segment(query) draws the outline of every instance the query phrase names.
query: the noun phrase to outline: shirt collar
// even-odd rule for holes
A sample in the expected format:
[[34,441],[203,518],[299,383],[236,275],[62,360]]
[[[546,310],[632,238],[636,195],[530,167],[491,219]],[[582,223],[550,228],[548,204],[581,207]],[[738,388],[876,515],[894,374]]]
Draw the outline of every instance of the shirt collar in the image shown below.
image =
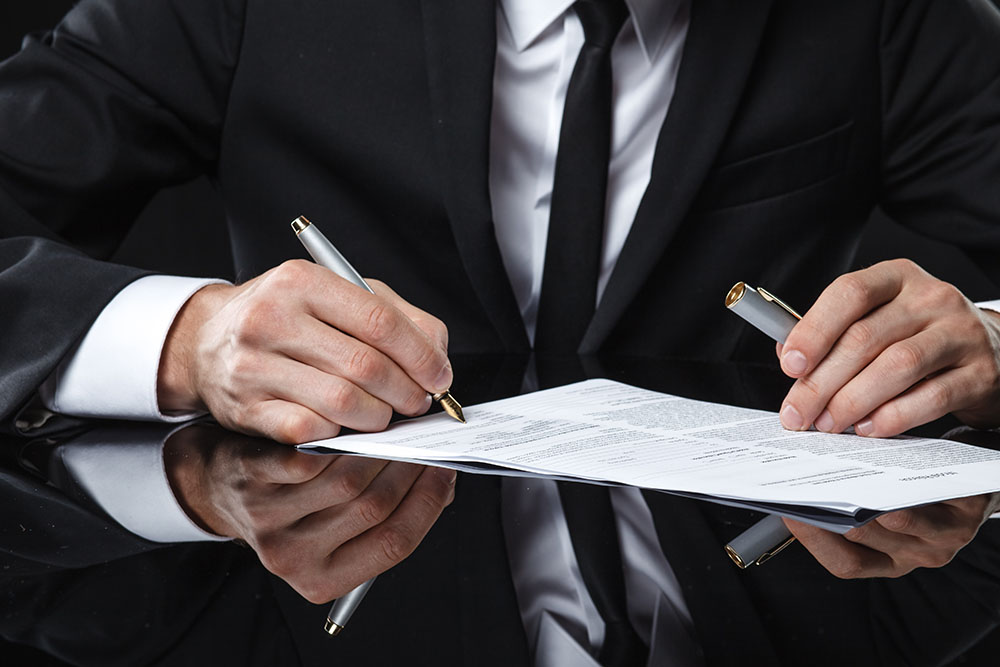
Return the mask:
[[[527,48],[574,4],[574,0],[499,0],[502,11],[513,38],[516,49],[520,52]],[[659,54],[680,5],[684,0],[625,0],[630,10],[630,19],[633,23],[640,45],[647,60],[651,62]]]

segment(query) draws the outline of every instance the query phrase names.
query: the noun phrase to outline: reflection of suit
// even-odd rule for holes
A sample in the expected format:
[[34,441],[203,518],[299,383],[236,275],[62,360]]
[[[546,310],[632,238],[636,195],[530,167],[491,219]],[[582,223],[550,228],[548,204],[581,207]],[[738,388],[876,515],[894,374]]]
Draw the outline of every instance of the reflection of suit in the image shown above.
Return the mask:
[[[486,0],[366,2],[220,0],[197,3],[82,2],[56,33],[0,67],[0,339],[0,414],[7,422],[116,291],[139,273],[81,256],[40,237],[67,242],[98,258],[109,256],[137,210],[157,188],[207,171],[224,194],[238,276],[250,277],[289,257],[303,255],[286,223],[299,212],[311,216],[365,274],[382,278],[413,303],[445,319],[455,352],[519,352],[528,345],[492,232],[486,173],[496,8]],[[695,0],[675,98],[659,138],[650,185],[600,306],[583,342],[583,349],[722,359],[764,357],[770,345],[728,320],[718,301],[736,278],[766,285],[795,303],[806,304],[850,262],[861,226],[875,202],[920,232],[954,241],[975,257],[1000,250],[1000,226],[993,225],[1000,189],[1000,27],[987,7],[930,2],[804,2]],[[514,660],[524,647],[506,646],[509,632],[483,632],[482,619],[492,618],[519,637],[511,590],[503,564],[480,559],[479,547],[460,562],[467,578],[445,588],[431,575],[406,579],[408,572],[438,572],[435,540],[457,540],[446,517],[419,554],[386,576],[398,582],[373,588],[372,598],[387,603],[422,598],[409,587],[426,587],[426,596],[454,599],[443,626],[471,628],[453,643],[403,630],[408,610],[398,605],[385,619],[412,641],[387,642],[358,628],[341,644],[413,658],[420,645],[450,651],[457,663],[468,649]],[[493,522],[496,501],[489,482],[474,482],[482,505],[457,503],[448,516],[475,511],[480,518],[471,544],[503,550]],[[736,633],[754,622],[735,610],[725,623]],[[840,591],[880,584],[838,584]]]

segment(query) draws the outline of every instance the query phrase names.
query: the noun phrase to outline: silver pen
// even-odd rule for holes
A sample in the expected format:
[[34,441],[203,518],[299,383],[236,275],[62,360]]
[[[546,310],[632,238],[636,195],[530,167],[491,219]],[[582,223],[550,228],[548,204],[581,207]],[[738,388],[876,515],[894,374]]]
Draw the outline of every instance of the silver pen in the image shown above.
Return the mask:
[[[796,311],[779,299],[762,288],[754,288],[740,281],[728,293],[725,300],[726,307],[779,343],[784,343],[787,336],[801,317]],[[743,570],[751,564],[761,565],[796,540],[778,515],[770,515],[752,526],[727,544],[725,549],[730,558]]]
[[[329,269],[341,277],[373,294],[374,292],[361,276],[326,237],[304,216],[300,216],[290,223],[299,240],[316,263]],[[336,636],[341,632],[376,579],[372,578],[333,602],[323,629],[331,636]],[[431,395],[442,407],[445,412],[456,420],[466,423],[460,404],[451,395],[449,391]]]

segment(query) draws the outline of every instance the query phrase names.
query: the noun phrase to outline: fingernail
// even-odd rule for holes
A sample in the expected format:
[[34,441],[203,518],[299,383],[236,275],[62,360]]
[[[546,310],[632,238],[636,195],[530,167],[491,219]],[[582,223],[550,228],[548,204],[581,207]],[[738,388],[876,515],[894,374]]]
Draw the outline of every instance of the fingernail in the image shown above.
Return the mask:
[[834,419],[828,410],[824,410],[815,420],[815,425],[818,430],[826,432],[832,431],[834,427]]
[[447,363],[435,381],[434,388],[437,392],[442,392],[448,389],[451,385],[453,377],[452,368],[449,362]]
[[874,425],[872,419],[866,419],[859,422],[855,425],[855,432],[860,435],[864,436],[868,436],[874,433]]
[[790,404],[781,409],[780,417],[781,423],[786,429],[793,430],[801,430],[803,426],[803,420],[799,412]]
[[781,359],[781,364],[786,371],[793,374],[799,374],[805,371],[807,366],[807,360],[803,353],[794,349],[784,351],[784,353]]

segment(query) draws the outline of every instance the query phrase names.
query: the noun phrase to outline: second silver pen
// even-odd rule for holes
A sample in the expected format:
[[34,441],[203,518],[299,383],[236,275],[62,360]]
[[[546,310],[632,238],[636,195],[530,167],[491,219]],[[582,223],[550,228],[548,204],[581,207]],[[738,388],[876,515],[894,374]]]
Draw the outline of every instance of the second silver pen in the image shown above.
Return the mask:
[[[299,240],[316,263],[329,269],[341,277],[373,294],[375,293],[362,277],[327,238],[304,216],[300,216],[290,223]],[[376,579],[372,578],[333,602],[323,629],[331,636],[336,636],[342,631]],[[439,402],[446,413],[460,421],[465,422],[461,407],[447,391],[431,396]]]
[[[754,288],[740,281],[731,289],[726,298],[726,307],[778,342],[783,343],[801,316],[788,305],[762,288]],[[789,545],[794,539],[778,515],[771,515],[756,523],[727,544],[725,548],[728,555],[741,569],[753,564],[760,565]]]

